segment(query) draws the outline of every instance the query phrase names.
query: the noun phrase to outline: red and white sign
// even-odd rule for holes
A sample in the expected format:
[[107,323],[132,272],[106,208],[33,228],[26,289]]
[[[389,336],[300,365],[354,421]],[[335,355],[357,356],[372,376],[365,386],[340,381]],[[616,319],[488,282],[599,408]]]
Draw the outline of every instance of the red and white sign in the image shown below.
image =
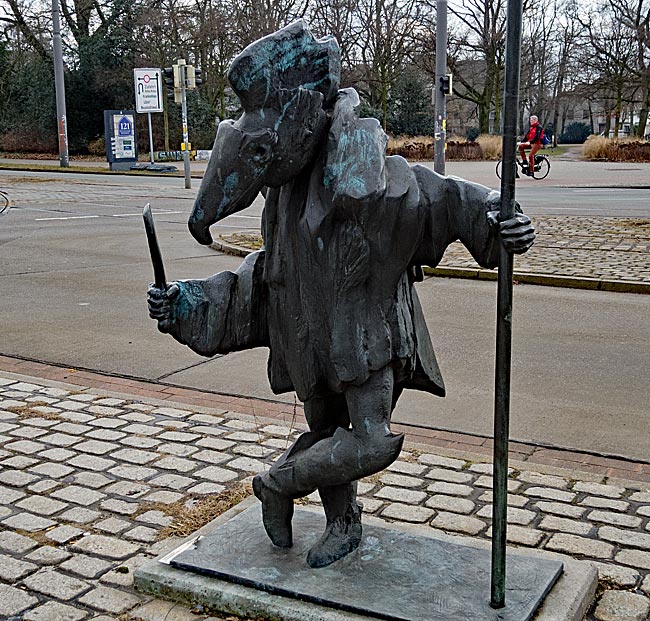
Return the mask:
[[162,77],[160,68],[136,68],[134,71],[135,95],[136,110],[138,113],[155,112],[163,112],[163,106]]

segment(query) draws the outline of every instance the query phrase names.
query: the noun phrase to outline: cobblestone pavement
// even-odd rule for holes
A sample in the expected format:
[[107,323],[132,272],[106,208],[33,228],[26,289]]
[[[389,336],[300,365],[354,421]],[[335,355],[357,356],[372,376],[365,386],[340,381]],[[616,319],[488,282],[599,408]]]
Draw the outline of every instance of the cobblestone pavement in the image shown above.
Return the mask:
[[[39,621],[94,619],[98,621],[118,620],[179,621],[206,619],[205,613],[137,594],[131,586],[134,568],[178,542],[177,538],[162,539],[163,533],[187,512],[267,468],[301,430],[297,417],[265,418],[263,401],[257,417],[226,409],[210,409],[137,398],[0,372],[0,618]],[[537,467],[513,461],[509,484],[508,538],[513,545],[556,551],[597,563],[602,588],[588,618],[603,621],[644,620],[650,611],[650,485],[609,480],[600,474]],[[359,487],[365,511],[389,522],[424,524],[435,530],[482,538],[490,538],[492,483],[490,463],[481,455],[474,457],[408,443],[400,457],[388,470],[363,481]],[[318,504],[317,494],[307,500]]]
[[[603,217],[546,216],[532,218],[538,235],[536,242],[529,252],[516,258],[515,271],[574,277],[583,277],[610,280],[623,280],[650,283],[650,220],[642,219]],[[477,268],[477,264],[460,243],[455,243],[447,251],[439,267]]]
[[[569,216],[540,216],[532,218],[538,235],[536,243],[527,254],[515,257],[515,272],[616,281],[619,280],[650,284],[650,220],[629,218]],[[477,264],[462,244],[456,242],[448,248],[439,266],[445,268],[479,269]],[[261,242],[260,236],[243,233],[236,233],[221,237],[225,242],[249,249],[257,249]]]

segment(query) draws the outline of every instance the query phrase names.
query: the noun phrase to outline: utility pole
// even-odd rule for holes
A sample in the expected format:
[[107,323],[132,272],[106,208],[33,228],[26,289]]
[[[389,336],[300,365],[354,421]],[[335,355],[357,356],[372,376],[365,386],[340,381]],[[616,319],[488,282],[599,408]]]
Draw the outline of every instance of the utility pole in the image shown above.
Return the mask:
[[59,0],[52,0],[53,40],[54,66],[57,116],[58,139],[60,162],[61,167],[69,167],[68,142],[66,109],[64,76],[60,27],[59,6]]
[[447,78],[446,68],[447,64],[447,0],[437,0],[436,23],[436,57],[434,97],[435,128],[434,133],[434,171],[442,175],[445,175],[446,117],[446,97],[445,86]]
[[190,163],[190,147],[188,131],[187,103],[186,92],[187,83],[186,85],[187,68],[184,59],[178,59],[177,63],[179,67],[181,87],[182,122],[183,150],[185,181],[185,189],[191,189]]

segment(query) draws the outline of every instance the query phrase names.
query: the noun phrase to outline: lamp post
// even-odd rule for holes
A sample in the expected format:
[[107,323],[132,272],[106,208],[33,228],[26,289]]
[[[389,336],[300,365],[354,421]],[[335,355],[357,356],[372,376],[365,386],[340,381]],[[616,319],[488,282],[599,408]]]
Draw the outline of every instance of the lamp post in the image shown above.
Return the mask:
[[436,54],[434,100],[435,127],[434,134],[434,171],[442,175],[445,175],[446,116],[446,93],[443,87],[443,83],[446,78],[447,52],[447,0],[437,0],[436,7]]
[[59,6],[59,0],[52,0],[53,42],[55,85],[56,94],[57,126],[60,166],[65,167],[69,166],[68,143],[64,75],[60,27]]

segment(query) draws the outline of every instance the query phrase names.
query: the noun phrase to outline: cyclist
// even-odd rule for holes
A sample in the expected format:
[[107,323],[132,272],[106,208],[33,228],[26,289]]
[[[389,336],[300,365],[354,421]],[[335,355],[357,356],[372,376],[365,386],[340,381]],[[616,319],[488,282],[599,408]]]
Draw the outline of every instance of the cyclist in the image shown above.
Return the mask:
[[[522,168],[523,173],[529,176],[533,176],[535,164],[535,155],[543,145],[543,128],[539,123],[538,116],[532,115],[530,118],[530,126],[525,136],[524,141],[518,143],[519,152],[522,160],[522,164],[527,167]],[[527,162],[526,155],[526,149],[530,149],[530,153]]]

